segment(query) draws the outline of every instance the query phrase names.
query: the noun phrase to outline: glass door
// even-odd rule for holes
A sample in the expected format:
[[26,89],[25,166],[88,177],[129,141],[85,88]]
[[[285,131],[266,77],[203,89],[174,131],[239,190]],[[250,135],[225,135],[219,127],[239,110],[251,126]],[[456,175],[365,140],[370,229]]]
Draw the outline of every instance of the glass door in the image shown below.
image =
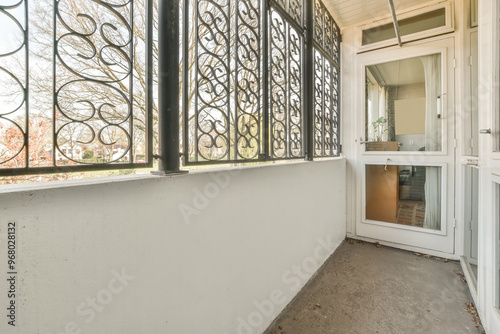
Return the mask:
[[358,152],[360,164],[358,174],[360,199],[359,216],[356,226],[356,234],[379,241],[447,253],[454,253],[454,215],[453,211],[454,189],[453,171],[454,157],[453,58],[453,37],[430,42],[407,45],[403,48],[393,48],[371,52],[360,55],[361,63],[359,68],[361,73],[360,91],[365,92],[359,110],[360,125],[359,129]]

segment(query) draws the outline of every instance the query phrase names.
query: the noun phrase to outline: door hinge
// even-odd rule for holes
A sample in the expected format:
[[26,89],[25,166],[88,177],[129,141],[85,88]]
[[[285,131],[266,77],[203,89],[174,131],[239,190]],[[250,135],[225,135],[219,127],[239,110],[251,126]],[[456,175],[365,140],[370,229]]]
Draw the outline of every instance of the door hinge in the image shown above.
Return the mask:
[[456,228],[457,224],[457,222],[456,218],[453,218],[453,228]]
[[470,56],[469,59],[470,60],[469,65],[472,66],[473,66],[473,56]]
[[458,143],[457,145],[457,140],[458,139],[454,138],[454,148],[457,148]]
[[454,58],[453,61],[453,68],[456,68],[456,58]]

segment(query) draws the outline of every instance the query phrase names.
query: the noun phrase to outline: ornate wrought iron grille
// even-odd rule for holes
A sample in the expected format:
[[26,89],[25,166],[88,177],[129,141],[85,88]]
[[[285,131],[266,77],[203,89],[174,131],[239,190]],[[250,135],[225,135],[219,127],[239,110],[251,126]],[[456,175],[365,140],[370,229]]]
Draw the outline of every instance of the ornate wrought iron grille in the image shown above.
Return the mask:
[[27,65],[29,61],[27,53],[28,45],[28,30],[26,25],[28,14],[28,5],[27,0],[22,0],[8,5],[0,5],[0,15],[7,28],[18,35],[18,42],[7,40],[3,40],[0,47],[0,81],[2,85],[2,91],[0,95],[0,133],[3,137],[0,141],[0,169],[8,164],[13,168],[22,168],[28,165],[29,153],[27,147],[27,143],[29,136],[28,111],[27,107],[29,83]]
[[[306,3],[314,0],[185,0],[184,5],[185,24],[184,28],[183,101],[183,152],[185,165],[261,161],[266,160],[299,159],[306,157],[306,132],[313,132],[316,150],[311,156],[336,156],[339,152],[338,138],[339,98],[339,62],[340,40],[339,29],[322,3],[319,2],[321,19],[320,27],[313,26],[315,39],[313,46],[322,55],[321,64],[314,62],[314,68],[306,68],[305,55],[306,18],[305,13]],[[305,91],[305,79],[308,75],[314,78],[314,91]],[[305,124],[307,112],[315,112],[314,124]],[[309,107],[305,102],[307,93],[317,97]]]
[[320,0],[315,0],[314,9],[314,36],[313,40],[314,50],[314,123],[313,135],[314,141],[314,157],[328,157],[340,155],[340,134],[339,130],[340,118],[340,87],[339,83],[340,77],[340,30],[333,18],[324,5]]
[[262,64],[263,56],[262,7],[261,0],[195,0],[185,2],[184,50],[184,92],[184,147],[186,164],[204,162],[254,161],[260,159],[263,149],[263,75]]
[[[0,84],[10,88],[0,94],[0,175],[11,175],[124,168],[152,167],[152,123],[153,119],[152,70],[152,0],[115,0],[111,1],[93,0],[21,0],[14,5],[0,5],[0,14],[13,22],[23,43],[0,53]],[[14,41],[8,41],[3,45],[12,45]]]
[[270,29],[269,38],[269,81],[270,103],[269,107],[270,119],[270,159],[304,158],[304,135],[303,75],[304,35],[302,1],[271,2],[271,8],[269,12]]

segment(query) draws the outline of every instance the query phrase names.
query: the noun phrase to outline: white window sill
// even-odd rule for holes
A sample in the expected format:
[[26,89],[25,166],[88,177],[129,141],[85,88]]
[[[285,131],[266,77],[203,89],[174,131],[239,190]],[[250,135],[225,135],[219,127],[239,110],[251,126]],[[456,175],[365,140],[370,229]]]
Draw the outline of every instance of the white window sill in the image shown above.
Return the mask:
[[291,166],[303,164],[315,164],[346,159],[342,154],[340,157],[324,158],[312,161],[297,161],[279,162],[272,164],[264,164],[240,166],[217,167],[195,170],[190,170],[189,173],[168,174],[160,176],[147,173],[130,175],[102,177],[83,179],[68,180],[41,182],[7,185],[0,185],[0,194],[19,193],[56,189],[97,185],[153,179],[168,177],[180,177],[189,175],[193,175],[209,173],[226,172],[264,168],[273,168]]

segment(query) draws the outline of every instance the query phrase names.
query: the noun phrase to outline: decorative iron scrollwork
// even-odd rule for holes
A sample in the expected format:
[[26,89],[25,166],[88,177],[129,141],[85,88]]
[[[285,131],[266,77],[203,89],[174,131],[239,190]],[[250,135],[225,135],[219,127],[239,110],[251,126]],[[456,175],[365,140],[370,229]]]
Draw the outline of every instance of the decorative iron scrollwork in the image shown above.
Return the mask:
[[325,94],[324,69],[324,60],[322,56],[316,51],[314,55],[314,144],[315,156],[323,156],[324,154],[325,123],[324,121],[325,103],[324,98]]
[[236,104],[237,108],[236,125],[236,159],[256,159],[260,153],[260,143],[262,114],[261,103],[261,46],[260,42],[261,38],[260,10],[258,1],[240,1],[237,2],[239,6],[236,23],[237,28],[236,41]]
[[314,40],[321,46],[319,47],[323,47],[324,39],[324,25],[325,11],[325,7],[323,3],[319,0],[315,0],[314,7]]
[[[0,4],[0,19],[3,27],[9,33],[0,36],[0,83],[3,89],[0,93],[0,175],[19,175],[117,168],[110,166],[118,165],[122,168],[152,167],[152,130],[153,116],[152,71],[147,70],[145,64],[152,64],[153,48],[147,48],[146,44],[152,45],[153,16],[149,14],[153,9],[153,1],[117,0],[61,0],[47,1],[23,0],[8,0]],[[133,24],[139,18],[140,25]],[[143,38],[134,38],[139,33]]]
[[259,0],[196,0],[195,7],[194,29],[195,33],[194,47],[195,71],[194,104],[190,106],[193,117],[187,118],[188,131],[195,135],[189,137],[187,145],[191,154],[187,162],[214,161],[237,161],[258,159],[261,153],[262,123],[262,58],[261,5]]
[[340,106],[339,95],[339,85],[340,53],[340,31],[335,21],[321,0],[315,0],[314,7],[314,32],[313,37],[314,43],[314,156],[321,157],[335,156],[339,154],[339,110]]
[[325,51],[326,54],[339,64],[340,59],[339,55],[340,39],[340,30],[332,16],[321,0],[315,0],[314,23],[314,39],[317,47]]
[[0,169],[9,168],[26,168],[28,163],[28,154],[27,150],[29,133],[28,126],[28,107],[26,102],[28,98],[27,55],[27,0],[13,0],[6,4],[0,4],[0,16],[5,28],[10,33],[4,33],[0,39],[0,81],[2,88],[0,95]]
[[[315,22],[312,28],[314,39],[313,47],[321,49],[320,58],[311,69],[305,69],[305,2],[301,0],[270,0],[266,9],[261,9],[261,0],[186,0],[192,9],[186,12],[191,28],[187,29],[189,35],[184,46],[184,56],[189,59],[185,65],[184,118],[185,164],[200,164],[305,158],[305,111],[315,111],[314,121],[311,125],[317,148],[311,155],[320,156],[330,156],[338,154],[338,82],[338,67],[340,34],[334,20],[321,1],[315,1]],[[305,79],[309,74],[315,78],[315,85],[309,93],[304,91]],[[309,109],[304,103],[308,94],[315,94],[314,104]]]
[[289,0],[289,5],[288,12],[291,17],[300,25],[302,26],[304,17],[303,12],[304,14],[303,5],[303,0]]
[[299,26],[303,26],[304,12],[303,8],[304,4],[304,0],[271,0],[271,5],[275,8],[277,7],[282,9],[284,13],[288,15],[290,19],[296,22]]
[[338,139],[339,133],[338,129],[339,105],[339,88],[338,81],[339,79],[337,67],[319,51],[315,49],[314,54],[314,152],[315,157],[321,157],[336,156],[339,150],[338,143]]
[[80,153],[85,149],[94,151],[100,159],[91,163],[133,162],[133,99],[134,79],[132,74],[134,53],[133,19],[134,5],[133,0],[109,1],[85,1],[57,0],[55,5],[56,25],[55,53],[56,57],[54,75],[55,109],[54,113],[55,133],[56,163],[66,165],[70,163],[86,164]]
[[302,48],[303,42],[302,38],[280,14],[275,11],[271,10],[270,43],[270,72],[269,70],[271,133],[271,157],[275,159],[299,157],[303,156],[303,144],[302,89]]

